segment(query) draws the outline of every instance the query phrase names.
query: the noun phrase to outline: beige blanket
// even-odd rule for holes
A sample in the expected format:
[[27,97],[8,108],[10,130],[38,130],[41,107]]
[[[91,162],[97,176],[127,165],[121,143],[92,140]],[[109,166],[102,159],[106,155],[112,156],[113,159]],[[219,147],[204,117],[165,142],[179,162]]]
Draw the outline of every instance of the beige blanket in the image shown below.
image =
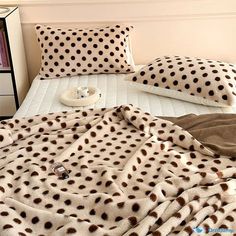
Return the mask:
[[[84,111],[72,113],[67,112],[22,119],[14,119],[0,123],[0,236],[28,235],[53,236],[68,235],[85,236],[89,235],[102,236],[114,236],[118,235],[135,236],[151,235],[155,236],[174,235],[205,235],[209,232],[213,235],[233,235],[236,231],[236,179],[235,161],[229,157],[216,155],[206,148],[182,128],[166,120],[155,118],[131,106],[124,106],[117,108]],[[71,174],[68,180],[60,180],[52,172],[50,167],[53,162],[62,162]]]

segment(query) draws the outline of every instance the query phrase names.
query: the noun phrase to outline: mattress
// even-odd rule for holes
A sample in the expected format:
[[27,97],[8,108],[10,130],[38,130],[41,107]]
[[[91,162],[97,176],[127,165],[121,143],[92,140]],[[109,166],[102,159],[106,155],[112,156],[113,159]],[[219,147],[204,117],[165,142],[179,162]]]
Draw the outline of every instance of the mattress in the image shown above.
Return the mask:
[[[191,103],[165,97],[163,97],[137,90],[137,89],[129,87],[128,82],[124,81],[126,74],[101,74],[97,75],[88,75],[68,77],[58,79],[44,80],[40,80],[39,75],[34,79],[30,89],[23,103],[14,116],[16,118],[32,116],[38,114],[46,114],[52,112],[67,111],[75,109],[101,108],[104,107],[113,107],[118,105],[131,104],[142,109],[143,111],[151,113],[152,115],[163,116],[179,116],[191,113],[197,114],[218,113],[236,113],[236,107],[230,108],[224,108],[210,107]],[[80,107],[69,107],[60,103],[59,98],[62,92],[69,88],[77,87],[80,86],[90,86],[100,88],[102,96],[96,104],[82,108]]]

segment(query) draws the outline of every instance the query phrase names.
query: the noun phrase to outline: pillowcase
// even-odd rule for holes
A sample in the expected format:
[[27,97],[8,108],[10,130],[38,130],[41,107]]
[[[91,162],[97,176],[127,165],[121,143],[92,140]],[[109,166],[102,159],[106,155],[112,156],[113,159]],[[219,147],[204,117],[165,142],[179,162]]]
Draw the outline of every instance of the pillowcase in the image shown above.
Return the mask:
[[37,25],[35,27],[41,51],[41,68],[39,74],[44,78],[51,78],[69,76],[87,74],[110,73],[129,73],[134,71],[134,64],[130,47],[129,46],[129,35],[133,27],[131,26],[120,24],[122,25],[116,25],[100,28],[81,29],[73,28],[68,29],[56,28],[51,26]]
[[236,88],[235,89],[236,71],[236,67],[232,64],[222,62],[191,57],[173,56],[165,56],[156,59],[142,68],[137,72],[125,80],[131,81],[130,85],[145,91],[163,96],[165,96],[196,103],[212,106],[227,107],[235,104]]

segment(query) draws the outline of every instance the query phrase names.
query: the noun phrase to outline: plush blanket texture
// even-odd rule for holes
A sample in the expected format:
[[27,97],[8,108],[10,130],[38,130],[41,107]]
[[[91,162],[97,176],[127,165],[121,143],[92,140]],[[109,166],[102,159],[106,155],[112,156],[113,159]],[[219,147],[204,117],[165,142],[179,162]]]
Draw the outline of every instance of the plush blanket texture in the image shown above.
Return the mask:
[[[100,236],[114,236],[118,235],[135,236],[151,235],[155,236],[172,235],[205,235],[209,232],[213,235],[236,235],[236,200],[235,196],[236,178],[235,158],[215,154],[206,148],[186,131],[169,121],[151,116],[131,106],[122,106],[117,108],[59,113],[20,119],[15,119],[0,122],[0,236],[32,235],[49,236],[72,235],[85,236],[89,235]],[[62,162],[70,173],[69,179],[63,180],[58,179],[50,169],[52,162]]]
[[189,132],[199,141],[207,147],[208,147],[216,153],[222,155],[224,155],[236,157],[236,114],[226,114],[215,113],[211,114],[198,115],[190,114],[179,117],[166,117],[163,119],[167,119],[176,124],[180,126]]

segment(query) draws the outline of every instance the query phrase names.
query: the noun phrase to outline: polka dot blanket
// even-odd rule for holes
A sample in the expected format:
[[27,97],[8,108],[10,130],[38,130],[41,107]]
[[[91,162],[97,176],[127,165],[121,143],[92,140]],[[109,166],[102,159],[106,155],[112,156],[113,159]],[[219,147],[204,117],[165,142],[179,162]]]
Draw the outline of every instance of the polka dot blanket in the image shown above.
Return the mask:
[[[169,121],[149,115],[130,105],[105,109],[58,113],[4,121],[0,122],[0,236],[30,235],[45,236],[75,235],[82,236],[115,236],[119,235],[132,236],[138,236],[151,235],[155,236],[172,235],[205,235],[213,229],[236,231],[236,201],[235,197],[236,179],[236,171],[235,164],[232,159],[226,156],[218,156],[206,148],[186,131]],[[63,180],[58,178],[51,170],[51,164],[55,162],[62,162],[69,172],[69,178]],[[223,231],[211,235],[226,235]],[[211,167],[217,167],[220,171],[214,172]]]

